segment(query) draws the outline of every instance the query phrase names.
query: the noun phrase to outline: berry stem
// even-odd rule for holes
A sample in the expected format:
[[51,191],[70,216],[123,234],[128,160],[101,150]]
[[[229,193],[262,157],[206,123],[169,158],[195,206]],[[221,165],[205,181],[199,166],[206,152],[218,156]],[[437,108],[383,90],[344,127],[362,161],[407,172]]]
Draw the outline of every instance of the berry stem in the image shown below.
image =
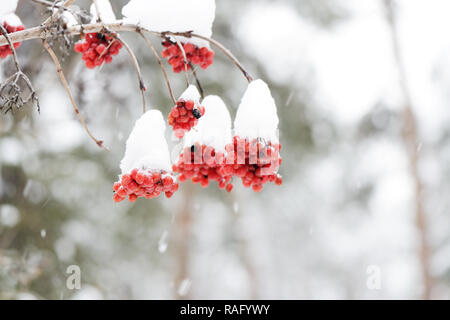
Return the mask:
[[159,64],[166,82],[173,104],[176,104],[176,99],[173,92],[168,76],[167,72],[163,63],[158,53],[152,43],[150,39],[148,37],[147,38],[143,32],[139,30],[138,33],[146,42],[150,48],[153,53]]
[[136,57],[134,53],[128,44],[122,39],[121,39],[119,35],[116,35],[117,39],[123,44],[129,54],[137,73],[138,78],[138,82],[139,88],[141,92],[143,105],[143,113],[147,112],[146,111],[146,103],[145,94],[146,88],[143,79],[141,70],[138,62]]
[[7,31],[1,23],[0,24],[0,30],[3,35],[6,39],[11,50],[15,66],[16,70],[16,72],[21,72],[21,71],[17,55],[15,48],[9,36]]
[[200,95],[203,100],[204,96],[204,91],[200,81],[197,75],[196,69],[192,63],[190,63],[190,66],[192,70],[192,72],[196,81],[196,83],[198,87]]
[[187,87],[191,86],[190,85],[188,69],[188,62],[187,58],[186,53],[183,46],[180,41],[176,38],[175,38],[177,45],[180,49],[182,53],[184,61],[185,76]]
[[81,115],[79,110],[73,97],[67,81],[64,74],[60,63],[55,53],[48,43],[44,38],[42,41],[44,47],[47,51],[51,57],[57,69],[57,72],[64,87],[68,95],[71,102],[73,108],[80,122],[91,139],[100,147],[108,151],[110,151],[103,145],[103,141],[96,139],[90,131],[85,123],[84,119]]
[[201,39],[207,41],[221,50],[242,72],[249,83],[253,81],[253,77],[250,75],[239,61],[226,47],[216,40],[211,38],[206,37],[201,35],[190,32],[164,32],[160,34],[163,36],[171,35],[172,36],[181,36],[189,38],[192,37]]

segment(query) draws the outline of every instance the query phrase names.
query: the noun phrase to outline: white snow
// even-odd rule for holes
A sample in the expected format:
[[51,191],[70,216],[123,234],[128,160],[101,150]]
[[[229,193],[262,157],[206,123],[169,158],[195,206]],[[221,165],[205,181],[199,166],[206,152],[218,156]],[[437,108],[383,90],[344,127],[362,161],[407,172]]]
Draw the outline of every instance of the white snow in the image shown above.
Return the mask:
[[134,168],[145,170],[164,170],[170,173],[171,167],[169,149],[165,137],[165,122],[160,111],[154,110],[150,110],[144,114],[141,118],[137,120],[135,125],[127,141],[125,154],[120,166],[123,174],[130,173]]
[[[99,8],[101,18],[103,23],[113,23],[117,20],[109,0],[96,0],[97,4]],[[92,23],[96,23],[98,19],[98,16],[95,4],[93,3],[90,8],[90,12],[93,17],[91,21]]]
[[14,13],[9,13],[5,15],[2,15],[0,18],[0,23],[2,23],[2,25],[5,21],[8,25],[16,27],[23,25],[23,24],[20,18]]
[[[131,0],[128,4],[123,7],[122,12],[126,22],[133,23],[138,23],[142,26],[153,31],[162,32],[166,31],[179,32],[193,31],[195,33],[207,37],[211,37],[212,33],[212,28],[215,16],[215,0]],[[177,37],[179,41],[185,42],[189,42],[200,47],[209,46],[208,42],[200,39],[192,38]]]
[[67,10],[62,13],[62,18],[66,24],[68,28],[79,24],[78,20],[68,11]]
[[278,126],[279,120],[277,114],[277,108],[268,86],[263,80],[256,80],[250,83],[243,97],[239,106],[234,124],[234,131],[235,135],[244,138],[252,139],[261,138],[267,141],[278,142]]
[[[64,22],[67,26],[67,27],[71,27],[79,24],[78,20],[77,20],[71,12],[67,10],[64,10],[61,15],[61,17]],[[59,9],[58,8],[54,8],[53,11],[54,13],[58,12]],[[62,2],[58,2],[57,4],[62,4]]]
[[231,118],[228,110],[225,104],[219,96],[208,96],[202,101],[202,105],[205,109],[205,114],[199,120],[198,125],[185,135],[185,147],[191,146],[195,143],[198,143],[213,147],[217,151],[225,152],[225,146],[232,142],[231,127]]
[[12,13],[14,13],[16,10],[18,2],[18,0],[10,0],[6,1],[2,1],[2,3],[0,7],[0,17],[2,17],[7,14]]
[[185,101],[193,101],[197,104],[199,104],[200,100],[200,94],[196,86],[192,85],[190,85],[183,93],[180,97],[180,99],[182,99]]

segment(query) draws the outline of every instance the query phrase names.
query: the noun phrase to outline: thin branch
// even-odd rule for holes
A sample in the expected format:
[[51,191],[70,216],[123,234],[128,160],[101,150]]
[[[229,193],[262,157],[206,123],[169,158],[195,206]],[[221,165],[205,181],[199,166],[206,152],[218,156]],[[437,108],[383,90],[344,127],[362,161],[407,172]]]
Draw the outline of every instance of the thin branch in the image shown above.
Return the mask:
[[100,147],[108,150],[104,145],[102,141],[95,138],[88,128],[85,122],[83,117],[81,115],[79,110],[73,97],[67,81],[64,74],[60,63],[55,53],[48,43],[44,38],[42,41],[44,47],[47,51],[51,57],[57,69],[57,72],[64,87],[68,95],[71,102],[73,108],[80,122],[91,139]]
[[15,66],[17,72],[19,72],[21,71],[16,51],[14,45],[11,40],[9,36],[7,31],[1,23],[0,26],[0,30],[4,37],[6,38],[11,51],[12,51],[12,54]]
[[246,70],[236,57],[224,46],[219,42],[216,40],[197,34],[190,32],[164,32],[161,34],[166,35],[177,36],[181,36],[189,38],[193,37],[207,41],[217,47],[239,68],[244,75],[248,82],[252,82],[253,78]]
[[68,11],[70,10],[62,5],[55,3],[52,2],[47,0],[30,0],[38,4],[40,4],[44,6],[49,7],[61,9],[64,11]]
[[[38,97],[34,88],[30,80],[27,75],[22,72],[14,45],[11,40],[6,29],[0,23],[0,30],[3,35],[6,39],[12,53],[14,64],[16,69],[16,73],[10,77],[4,82],[0,86],[0,97],[4,102],[0,107],[1,110],[4,106],[7,106],[6,112],[10,111],[15,106],[19,108],[24,105],[31,101],[35,102],[37,107],[38,112],[40,112],[40,107]],[[23,99],[21,94],[23,90],[18,84],[20,80],[24,81],[27,87],[30,92],[29,96],[25,99]],[[7,95],[5,97],[4,92],[6,91]]]
[[174,104],[176,104],[176,100],[172,90],[171,86],[166,69],[158,53],[152,43],[150,39],[145,36],[141,31],[138,31],[138,33],[146,42],[150,48],[158,62],[162,71],[165,80],[169,91],[169,93]]
[[415,210],[416,223],[420,238],[419,257],[424,288],[423,291],[423,298],[427,300],[431,299],[431,295],[433,284],[433,280],[430,269],[431,250],[428,237],[427,220],[424,204],[424,185],[421,179],[419,171],[420,154],[418,149],[419,139],[417,119],[412,106],[413,104],[411,95],[409,89],[405,66],[401,53],[400,42],[398,34],[395,6],[394,0],[384,0],[387,17],[390,29],[393,52],[399,75],[399,82],[404,99],[403,114],[403,141],[409,161],[410,169],[410,173],[414,182]]
[[[109,31],[116,32],[133,32],[144,31],[158,37],[165,38],[168,36],[181,36],[189,38],[198,38],[207,41],[221,50],[238,68],[249,82],[253,81],[253,77],[246,70],[236,57],[218,41],[211,38],[206,37],[190,32],[157,32],[146,29],[134,24],[124,24],[122,21],[110,24],[104,25],[101,23],[97,23],[73,26],[68,28],[67,32],[73,35],[84,33],[94,33],[104,30],[105,25]],[[43,38],[47,38],[51,36],[51,33],[42,25],[37,27],[31,28],[11,34],[10,36],[13,43],[34,39]],[[4,37],[0,36],[0,45],[7,44],[7,40]]]
[[176,38],[175,39],[177,45],[181,51],[183,56],[184,61],[185,77],[186,83],[188,88],[190,85],[188,69],[188,62],[186,53],[183,46],[180,41]]
[[53,8],[57,7],[59,10],[57,10],[48,18],[41,24],[41,27],[45,28],[54,21],[56,17],[60,14],[60,10],[64,10],[64,8],[66,8],[73,4],[76,1],[74,0],[67,0],[61,5],[52,4],[51,7]]
[[134,53],[130,47],[125,41],[121,39],[119,35],[116,35],[117,39],[123,44],[129,54],[137,73],[139,85],[139,88],[141,92],[143,105],[143,113],[147,112],[146,111],[146,103],[145,94],[146,88],[143,79],[140,67],[136,57]]
[[190,62],[190,66],[192,70],[192,72],[196,81],[196,83],[200,93],[202,100],[204,97],[204,91],[200,81],[197,74],[195,67]]

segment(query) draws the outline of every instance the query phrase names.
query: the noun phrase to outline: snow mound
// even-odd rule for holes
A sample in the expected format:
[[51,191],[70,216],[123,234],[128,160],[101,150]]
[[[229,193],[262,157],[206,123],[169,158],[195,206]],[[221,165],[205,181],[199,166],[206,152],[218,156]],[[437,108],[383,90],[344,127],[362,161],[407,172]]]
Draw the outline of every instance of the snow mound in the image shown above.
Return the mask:
[[133,169],[152,170],[163,170],[169,172],[171,171],[171,166],[169,150],[165,137],[165,130],[166,128],[164,119],[160,111],[154,110],[150,110],[138,119],[127,141],[125,154],[120,166],[123,174],[130,173]]
[[16,10],[18,2],[18,0],[9,0],[7,1],[2,1],[2,3],[0,7],[0,17],[2,17],[10,13],[14,13]]
[[276,143],[278,142],[278,128],[279,120],[277,114],[277,108],[268,86],[263,80],[256,80],[250,83],[243,97],[239,106],[234,124],[235,135],[251,140],[259,138]]
[[9,25],[13,27],[23,26],[23,23],[19,17],[14,13],[9,13],[5,15],[0,17],[0,23],[4,24],[5,22]]
[[[212,33],[212,28],[215,16],[215,0],[131,0],[128,4],[123,7],[122,12],[126,22],[131,23],[137,23],[150,30],[158,32],[170,31],[175,32],[181,32],[192,31],[197,34],[207,37],[211,37]],[[177,37],[180,42],[189,42],[200,47],[209,47],[209,42],[200,39],[192,38]]]
[[206,97],[202,102],[202,104],[205,108],[205,114],[201,117],[197,126],[188,133],[186,134],[184,143],[186,148],[196,143],[213,147],[217,151],[225,152],[225,145],[232,143],[231,124],[231,118],[227,107],[220,97],[211,95]]
[[[110,2],[109,0],[97,0],[97,2],[99,9],[102,22],[108,24],[113,23],[117,20]],[[97,12],[96,7],[93,3],[90,8],[90,12],[93,17],[91,21],[91,23],[96,23],[98,19],[98,16]]]
[[183,93],[180,97],[181,100],[188,101],[193,101],[197,104],[199,104],[200,98],[200,94],[196,86],[192,85],[190,85]]
[[[67,10],[63,10],[61,17],[62,21],[68,26],[66,27],[71,27],[79,24],[78,20],[77,20],[71,12]],[[54,8],[53,11],[54,14],[60,10],[58,8]],[[56,4],[62,4],[63,2],[61,1]]]

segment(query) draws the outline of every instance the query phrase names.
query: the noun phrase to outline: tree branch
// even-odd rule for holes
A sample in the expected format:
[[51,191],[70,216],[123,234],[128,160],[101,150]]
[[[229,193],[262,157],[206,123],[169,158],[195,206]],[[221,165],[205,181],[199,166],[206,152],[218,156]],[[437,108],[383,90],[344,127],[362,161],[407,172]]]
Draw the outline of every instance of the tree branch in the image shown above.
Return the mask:
[[123,40],[122,40],[118,34],[116,36],[119,41],[123,44],[129,54],[137,73],[138,79],[138,83],[139,87],[142,97],[143,109],[143,113],[147,112],[146,111],[146,103],[145,94],[146,88],[143,79],[141,70],[139,66],[139,64],[136,57],[134,53],[127,43]]
[[85,122],[83,117],[81,115],[79,110],[73,97],[67,81],[64,74],[60,63],[55,53],[48,43],[44,38],[42,41],[44,47],[47,51],[51,57],[57,69],[57,72],[64,87],[68,95],[71,102],[73,108],[80,122],[91,139],[100,147],[108,151],[110,151],[104,145],[102,141],[95,138],[88,128]]
[[[190,32],[158,32],[152,31],[134,24],[126,24],[122,22],[115,22],[117,23],[107,24],[97,23],[73,26],[68,28],[67,32],[73,35],[77,35],[83,33],[95,33],[100,32],[104,29],[105,25],[109,31],[116,32],[137,32],[141,31],[146,32],[161,38],[165,38],[168,36],[180,36],[188,38],[198,38],[207,41],[221,50],[238,68],[249,82],[253,81],[253,77],[246,70],[236,57],[224,46],[216,40]],[[33,39],[45,39],[51,36],[51,34],[43,25],[10,34],[10,38],[13,43],[25,41]],[[7,44],[7,39],[0,35],[0,45]]]
[[138,31],[139,35],[144,39],[150,48],[158,62],[162,71],[163,75],[169,91],[169,93],[174,104],[176,104],[176,100],[173,93],[166,69],[158,53],[149,38],[148,38],[140,31]]
[[401,54],[400,43],[398,35],[395,7],[394,0],[384,0],[387,17],[390,29],[394,58],[397,65],[399,76],[399,82],[402,92],[404,100],[403,115],[403,140],[410,166],[410,173],[414,182],[415,209],[416,223],[419,234],[420,241],[419,254],[423,283],[424,287],[423,292],[423,298],[427,300],[431,299],[431,294],[433,282],[430,270],[430,246],[428,240],[428,233],[426,219],[426,215],[423,200],[424,190],[424,186],[419,174],[419,163],[420,157],[418,149],[419,139],[417,120],[412,107],[412,100],[408,85],[405,67]]
[[[1,100],[0,111],[5,105],[7,108],[5,112],[12,110],[14,106],[17,108],[19,108],[31,101],[35,102],[37,107],[38,112],[40,112],[40,107],[38,97],[34,88],[32,84],[27,75],[22,72],[14,45],[11,40],[6,29],[0,23],[0,30],[4,37],[7,41],[9,46],[12,53],[14,64],[16,69],[16,73],[11,76],[4,82],[0,86],[0,96]],[[24,81],[26,86],[30,92],[29,96],[23,100],[22,95],[23,89],[19,85],[20,80]],[[6,95],[4,94],[6,91]]]
[[204,91],[194,66],[190,62],[190,66],[192,70],[192,72],[196,81],[196,83],[198,87],[200,95],[203,100],[204,96]]

